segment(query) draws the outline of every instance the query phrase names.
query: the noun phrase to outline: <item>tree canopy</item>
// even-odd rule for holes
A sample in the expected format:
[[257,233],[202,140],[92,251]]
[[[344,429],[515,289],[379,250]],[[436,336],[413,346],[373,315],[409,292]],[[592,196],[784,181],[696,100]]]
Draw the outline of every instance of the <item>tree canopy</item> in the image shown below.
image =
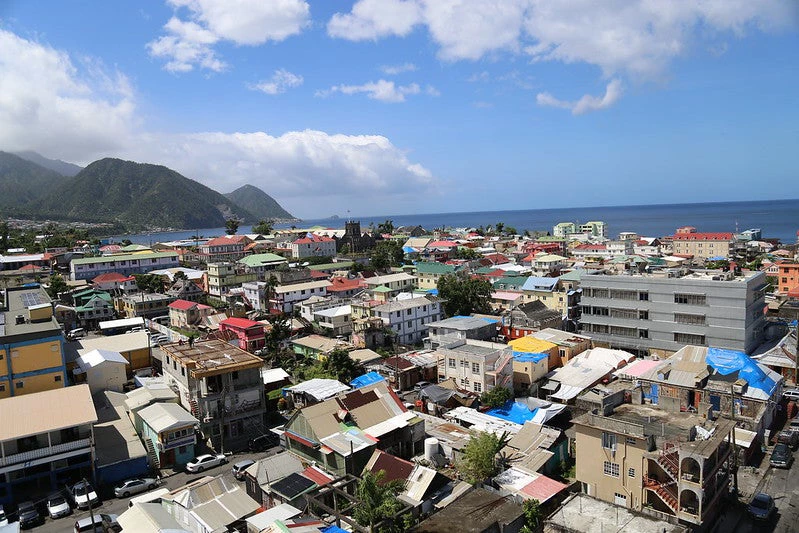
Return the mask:
[[61,275],[56,273],[50,277],[49,284],[47,288],[47,292],[51,298],[56,299],[59,293],[66,291],[68,287],[67,284]]
[[459,470],[469,483],[474,484],[481,483],[499,473],[501,463],[498,459],[498,454],[507,444],[509,440],[507,432],[499,436],[491,432],[479,432],[473,434],[464,448],[463,457],[459,466]]
[[481,395],[481,403],[491,408],[495,408],[503,406],[507,401],[513,398],[513,392],[505,387],[497,386],[485,392]]
[[447,316],[468,315],[475,313],[491,313],[490,301],[492,292],[491,283],[486,280],[473,278],[460,274],[450,274],[440,278],[437,284],[439,297],[444,299],[443,307]]
[[160,276],[152,274],[134,274],[134,275],[138,289],[145,292],[157,293],[163,291],[163,281]]
[[372,267],[379,270],[389,268],[393,266],[399,266],[403,264],[404,256],[401,243],[391,240],[382,240],[377,243],[370,256],[370,263]]
[[395,228],[392,220],[387,220],[377,225],[377,229],[378,233],[385,234],[392,234]]
[[225,222],[225,233],[229,235],[235,235],[239,229],[240,221],[235,218],[228,218]]
[[353,515],[356,521],[364,527],[372,529],[382,522],[390,521],[388,524],[383,524],[378,531],[401,531],[400,525],[393,523],[392,517],[401,511],[403,506],[396,496],[403,490],[403,482],[399,480],[384,482],[385,474],[384,469],[374,474],[366,470],[357,486],[355,495],[357,499]]
[[257,234],[268,235],[272,233],[273,229],[273,225],[271,221],[261,219],[258,224],[257,224],[252,227],[252,232]]

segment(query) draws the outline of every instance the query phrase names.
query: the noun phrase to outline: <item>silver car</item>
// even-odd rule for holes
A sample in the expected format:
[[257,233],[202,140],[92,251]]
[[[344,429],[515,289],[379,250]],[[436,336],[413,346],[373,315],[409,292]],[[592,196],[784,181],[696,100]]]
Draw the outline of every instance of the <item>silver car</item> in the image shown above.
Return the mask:
[[119,498],[125,498],[135,494],[155,489],[158,483],[156,479],[150,478],[133,478],[135,479],[130,479],[123,482],[114,488],[115,496]]

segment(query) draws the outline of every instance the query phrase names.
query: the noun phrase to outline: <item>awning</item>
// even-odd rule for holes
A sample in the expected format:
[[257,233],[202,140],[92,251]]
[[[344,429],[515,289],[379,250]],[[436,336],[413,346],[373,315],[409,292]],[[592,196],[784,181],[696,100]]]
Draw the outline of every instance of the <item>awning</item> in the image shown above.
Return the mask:
[[735,444],[744,448],[749,449],[754,441],[758,433],[738,428],[735,428],[734,432],[735,440]]
[[554,391],[558,389],[560,385],[560,383],[553,381],[547,381],[546,383],[541,386],[541,388],[547,390]]
[[550,395],[553,398],[561,399],[567,401],[574,398],[580,394],[584,389],[583,387],[579,387],[561,384],[561,388],[556,392]]

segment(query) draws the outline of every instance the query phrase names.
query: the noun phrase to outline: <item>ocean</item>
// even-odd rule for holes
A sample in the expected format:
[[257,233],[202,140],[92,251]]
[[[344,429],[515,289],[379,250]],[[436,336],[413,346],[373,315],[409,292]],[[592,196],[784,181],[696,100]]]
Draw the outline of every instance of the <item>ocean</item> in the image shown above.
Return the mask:
[[[632,231],[646,237],[659,237],[673,234],[676,228],[687,225],[696,227],[699,232],[732,232],[755,228],[762,229],[763,237],[780,239],[785,244],[796,243],[799,226],[799,199],[788,200],[679,204],[574,208],[422,214],[410,215],[388,215],[377,217],[355,217],[364,229],[371,223],[378,224],[390,218],[395,226],[420,225],[429,230],[442,227],[462,228],[494,225],[499,221],[520,231],[552,231],[552,227],[559,222],[571,222],[584,223],[591,220],[603,221],[607,224],[608,236],[614,238],[621,232]],[[201,228],[194,230],[114,236],[115,242],[126,238],[135,243],[144,244],[174,240],[189,239],[198,234],[204,237],[224,235],[224,228]],[[295,223],[296,227],[305,228],[318,225],[333,228],[343,228],[345,219],[308,219]],[[241,226],[238,233],[249,233],[251,226]],[[275,228],[289,228],[292,224],[278,224]]]

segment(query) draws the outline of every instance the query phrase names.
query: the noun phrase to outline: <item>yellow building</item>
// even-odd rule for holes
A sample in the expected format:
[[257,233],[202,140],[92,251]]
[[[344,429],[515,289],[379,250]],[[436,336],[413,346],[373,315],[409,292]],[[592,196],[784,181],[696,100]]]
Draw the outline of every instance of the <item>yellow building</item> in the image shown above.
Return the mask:
[[700,416],[688,413],[671,413],[640,404],[621,404],[604,416],[597,411],[587,413],[573,420],[576,433],[576,476],[584,492],[590,496],[637,511],[646,506],[690,524],[701,524],[716,516],[728,493],[732,456],[732,421],[721,419],[714,422]]
[[515,390],[526,390],[534,383],[541,379],[551,370],[560,366],[560,359],[557,345],[531,336],[528,336],[513,340],[508,343],[513,349],[513,381]]
[[0,398],[32,393],[65,387],[66,372],[63,348],[63,333],[53,314],[53,306],[47,293],[41,288],[20,287],[6,289],[4,293],[5,306],[0,312],[0,394]]

